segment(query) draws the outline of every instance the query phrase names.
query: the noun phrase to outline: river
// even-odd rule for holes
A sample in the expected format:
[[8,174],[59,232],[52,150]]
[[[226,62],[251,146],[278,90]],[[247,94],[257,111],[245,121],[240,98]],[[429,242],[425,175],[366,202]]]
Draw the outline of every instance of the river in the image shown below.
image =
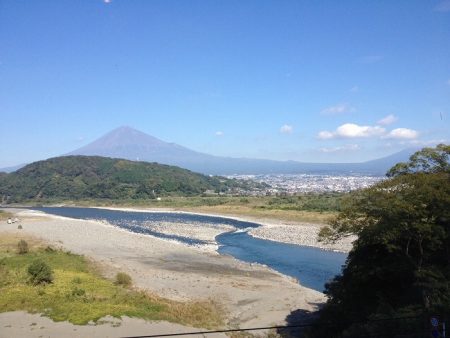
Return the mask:
[[346,254],[309,247],[255,238],[249,235],[246,230],[250,228],[259,227],[260,224],[242,221],[224,217],[219,217],[177,212],[145,212],[123,211],[94,208],[54,207],[37,207],[31,209],[61,216],[79,219],[91,219],[105,221],[113,225],[133,232],[151,235],[163,239],[175,240],[189,245],[204,244],[204,241],[175,235],[170,235],[156,232],[144,226],[144,222],[164,222],[198,224],[225,224],[233,226],[236,230],[220,234],[216,239],[219,246],[218,253],[227,254],[246,262],[263,264],[281,273],[296,278],[303,286],[323,292],[325,284],[341,271],[341,267],[345,262]]

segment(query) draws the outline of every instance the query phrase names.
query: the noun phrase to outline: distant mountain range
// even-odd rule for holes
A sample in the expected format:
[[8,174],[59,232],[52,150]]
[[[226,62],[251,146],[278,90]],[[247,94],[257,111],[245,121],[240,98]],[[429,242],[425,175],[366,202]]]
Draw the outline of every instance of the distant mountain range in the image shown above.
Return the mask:
[[407,149],[386,157],[370,161],[358,163],[309,163],[293,161],[280,161],[260,159],[221,157],[195,151],[174,143],[168,143],[130,127],[119,127],[87,145],[65,155],[78,155],[99,156],[128,159],[128,160],[154,162],[176,166],[205,174],[220,175],[243,174],[268,174],[273,173],[277,174],[310,173],[328,173],[343,174],[356,173],[376,175],[384,175],[388,169],[396,163],[406,161],[416,149]]

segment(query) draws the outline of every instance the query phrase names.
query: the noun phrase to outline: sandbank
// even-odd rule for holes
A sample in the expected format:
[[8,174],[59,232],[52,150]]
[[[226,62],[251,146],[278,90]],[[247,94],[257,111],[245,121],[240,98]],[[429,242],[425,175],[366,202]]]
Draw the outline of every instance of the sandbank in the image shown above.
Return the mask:
[[[326,299],[322,293],[303,287],[290,277],[284,276],[260,265],[244,263],[233,258],[164,240],[151,236],[133,233],[98,221],[76,220],[25,210],[10,210],[16,212],[21,221],[22,230],[17,230],[17,224],[0,223],[0,232],[21,233],[37,237],[56,246],[90,257],[102,265],[105,276],[112,277],[119,271],[126,272],[131,276],[136,287],[150,291],[167,298],[184,301],[214,299],[222,304],[227,315],[226,324],[227,328],[244,327],[257,327],[284,324],[287,316],[295,310],[315,311]],[[0,328],[8,324],[0,315]]]

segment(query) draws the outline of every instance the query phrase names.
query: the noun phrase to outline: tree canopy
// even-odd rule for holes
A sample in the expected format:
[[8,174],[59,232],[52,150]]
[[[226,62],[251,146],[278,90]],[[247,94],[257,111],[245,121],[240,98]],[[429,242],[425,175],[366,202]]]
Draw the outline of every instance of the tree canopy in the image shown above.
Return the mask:
[[214,176],[208,176],[192,172],[178,167],[145,162],[132,161],[94,156],[65,156],[32,163],[15,172],[0,176],[0,200],[8,203],[30,201],[95,199],[116,199],[120,200],[135,199],[150,199],[159,196],[175,195],[188,196],[199,195],[208,190],[219,192],[227,192],[236,189],[249,189],[263,185],[252,181],[243,181]]
[[420,151],[414,153],[406,163],[402,162],[397,164],[387,172],[387,177],[393,177],[405,174],[415,173],[417,172],[428,173],[449,172],[450,168],[449,158],[450,154],[450,145],[440,144],[433,148],[424,148]]
[[409,162],[395,165],[387,174],[389,178],[374,186],[350,195],[345,202],[339,215],[326,227],[321,230],[320,239],[327,241],[333,241],[345,236],[356,234],[357,238],[347,260],[342,273],[326,286],[326,293],[329,299],[322,312],[320,321],[322,325],[316,328],[314,335],[319,336],[327,335],[324,323],[333,323],[333,337],[354,337],[373,333],[394,328],[381,324],[368,324],[364,322],[372,319],[422,315],[426,313],[450,313],[450,194],[449,145],[440,145],[435,148],[425,148],[411,156]]

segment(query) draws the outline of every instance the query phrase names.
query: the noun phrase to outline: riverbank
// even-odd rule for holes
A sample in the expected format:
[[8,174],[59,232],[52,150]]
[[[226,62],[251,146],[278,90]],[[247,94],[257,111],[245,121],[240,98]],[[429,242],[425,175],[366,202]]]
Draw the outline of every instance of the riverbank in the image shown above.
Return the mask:
[[[0,313],[0,338],[8,338],[21,337],[32,338],[53,337],[57,338],[62,337],[79,338],[92,337],[112,337],[143,336],[161,334],[171,334],[191,332],[198,332],[198,329],[185,326],[173,323],[163,322],[149,322],[142,319],[125,317],[118,319],[109,316],[101,319],[99,324],[90,324],[82,326],[73,324],[66,322],[53,322],[50,318],[43,317],[39,314],[32,314],[21,311],[14,311],[16,312]],[[213,334],[208,334],[208,337],[215,338],[228,338],[224,333],[215,333]],[[203,334],[192,334],[187,337],[196,338],[204,338]]]
[[131,275],[136,286],[170,299],[185,301],[215,299],[221,302],[227,315],[227,327],[240,327],[263,326],[283,323],[290,312],[301,308],[306,311],[314,311],[326,299],[322,293],[303,287],[291,279],[259,265],[243,263],[227,256],[222,256],[149,236],[133,233],[99,222],[69,219],[20,210],[17,215],[21,220],[22,230],[17,230],[17,224],[1,223],[0,230],[34,236],[70,251],[91,257],[101,264],[104,275],[112,277],[117,271],[123,271]]
[[[249,229],[248,233],[254,237],[284,243],[315,247],[321,249],[347,253],[351,250],[355,236],[350,236],[334,243],[324,243],[318,241],[318,234],[321,228],[325,224],[309,222],[297,222],[241,216],[231,216],[213,213],[202,213],[194,211],[188,211],[164,208],[130,208],[106,207],[102,209],[123,211],[142,212],[186,213],[196,215],[231,218],[235,220],[260,224],[260,227]],[[215,226],[205,227],[203,223],[201,230],[197,227],[188,225],[183,229],[174,225],[161,225],[162,233],[179,235],[182,236],[187,235],[193,238],[207,240],[210,244],[209,249],[214,249],[217,244],[212,238],[223,232],[233,230],[232,227],[227,226],[219,227]],[[154,227],[157,229],[158,225]]]

